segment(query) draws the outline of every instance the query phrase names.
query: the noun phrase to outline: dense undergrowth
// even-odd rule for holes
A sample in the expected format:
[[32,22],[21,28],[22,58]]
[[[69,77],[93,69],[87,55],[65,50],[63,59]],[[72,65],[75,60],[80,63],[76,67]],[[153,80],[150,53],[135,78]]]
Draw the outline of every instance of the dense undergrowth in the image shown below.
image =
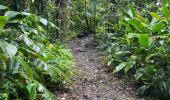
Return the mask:
[[41,17],[34,14],[28,13],[26,12],[8,11],[8,7],[0,5],[1,14],[0,19],[0,100],[21,100],[25,99],[32,100],[38,99],[39,100],[55,100],[56,98],[54,94],[49,91],[49,87],[55,86],[56,87],[60,85],[70,81],[70,77],[74,74],[71,68],[72,64],[72,56],[70,50],[65,46],[60,43],[51,44],[47,35],[50,34],[49,29],[56,29],[57,27],[52,23]]
[[112,29],[116,32],[112,33],[107,31],[105,26],[99,26],[97,29],[97,36],[95,41],[101,46],[101,48],[105,55],[108,62],[108,66],[113,70],[113,74],[118,72],[128,76],[134,81],[135,81],[138,87],[139,87],[137,91],[141,94],[150,95],[158,97],[162,99],[169,99],[170,95],[170,76],[169,78],[170,64],[169,62],[170,58],[170,36],[169,31],[170,9],[169,11],[170,5],[170,1],[168,0],[165,2],[160,2],[160,8],[156,8],[153,13],[151,10],[146,12],[146,8],[139,9],[131,3],[128,6],[128,10],[120,9],[119,12],[119,19]]

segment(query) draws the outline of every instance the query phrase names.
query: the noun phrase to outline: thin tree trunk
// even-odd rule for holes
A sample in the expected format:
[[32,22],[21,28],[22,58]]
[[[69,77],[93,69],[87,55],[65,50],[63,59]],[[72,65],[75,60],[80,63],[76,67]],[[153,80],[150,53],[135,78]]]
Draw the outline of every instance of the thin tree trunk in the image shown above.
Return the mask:
[[93,1],[94,3],[94,19],[93,17],[94,21],[94,31],[93,29],[94,33],[94,38],[96,35],[96,6],[95,1]]
[[85,17],[87,28],[87,29],[89,32],[90,28],[87,15],[87,1],[85,0]]
[[67,24],[66,26],[67,16],[67,8],[69,1],[67,0],[64,0],[60,1],[59,9],[59,13],[58,17],[59,21],[59,30],[60,28],[59,35],[59,39],[62,41],[60,42],[65,42],[66,33],[67,31],[66,30]]

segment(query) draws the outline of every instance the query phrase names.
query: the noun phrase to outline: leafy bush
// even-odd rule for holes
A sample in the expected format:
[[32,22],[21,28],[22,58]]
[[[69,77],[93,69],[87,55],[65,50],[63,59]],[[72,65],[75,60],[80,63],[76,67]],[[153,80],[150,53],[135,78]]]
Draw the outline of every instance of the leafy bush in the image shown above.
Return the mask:
[[[10,11],[6,11],[4,15],[0,17],[0,99],[27,99],[32,100],[36,99],[45,100],[55,100],[55,96],[45,87],[53,83],[61,82],[64,83],[69,80],[69,78],[72,74],[70,66],[72,65],[70,51],[56,44],[56,45],[51,47],[51,45],[46,35],[49,32],[44,28],[48,26],[52,27],[57,28],[54,24],[41,17],[31,13],[23,12]],[[5,6],[0,6],[0,9],[6,9]]]
[[[119,21],[118,25],[115,27],[116,32],[122,32],[120,33],[107,33],[107,31],[104,35],[103,33],[98,35],[101,36],[106,37],[102,40],[100,40],[100,43],[104,42],[102,46],[104,51],[107,56],[108,64],[113,70],[114,73],[119,72],[123,72],[127,75],[131,77],[140,86],[138,90],[139,94],[145,94],[149,92],[149,94],[155,94],[161,98],[168,99],[169,99],[170,93],[170,76],[169,78],[170,70],[170,65],[169,60],[170,58],[169,53],[170,55],[170,50],[169,45],[170,45],[169,22],[170,15],[169,6],[170,8],[169,0],[167,0],[167,3],[162,3],[162,8],[157,13],[153,12],[149,12],[152,17],[151,21],[146,17],[147,18],[142,17],[138,11],[136,11],[134,7],[130,4],[129,5],[129,10],[127,11],[123,11],[123,16]],[[112,66],[117,66],[115,67]]]

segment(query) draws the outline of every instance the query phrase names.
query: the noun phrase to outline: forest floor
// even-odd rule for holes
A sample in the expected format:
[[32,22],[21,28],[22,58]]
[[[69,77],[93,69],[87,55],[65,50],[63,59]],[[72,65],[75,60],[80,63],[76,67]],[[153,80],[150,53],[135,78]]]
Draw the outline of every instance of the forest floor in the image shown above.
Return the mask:
[[75,68],[78,74],[72,79],[73,83],[72,84],[68,86],[68,91],[60,91],[56,92],[57,95],[59,100],[143,100],[143,99],[137,96],[136,92],[135,92],[132,84],[124,79],[119,79],[110,72],[109,72],[107,67],[103,64],[102,65],[102,60],[101,55],[98,49],[93,45],[92,41],[92,37],[86,37],[82,38],[77,38],[70,42],[69,45],[72,50],[73,56],[74,54],[75,64]]

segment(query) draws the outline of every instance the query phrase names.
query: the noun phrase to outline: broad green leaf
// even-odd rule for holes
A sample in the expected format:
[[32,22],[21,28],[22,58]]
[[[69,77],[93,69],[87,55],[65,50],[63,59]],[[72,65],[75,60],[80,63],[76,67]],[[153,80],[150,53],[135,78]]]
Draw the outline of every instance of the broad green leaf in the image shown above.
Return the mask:
[[22,15],[29,16],[31,15],[31,13],[25,12],[21,12]]
[[151,25],[151,28],[153,33],[157,32],[161,32],[161,30],[165,28],[165,23],[161,21],[157,22],[153,22]]
[[134,67],[132,66],[134,66],[136,62],[134,61],[130,61],[126,63],[126,66],[124,70],[125,70],[125,74],[126,73],[132,68]]
[[24,35],[21,35],[21,37],[27,46],[34,50],[35,52],[39,53],[41,51],[39,46],[32,41],[34,40],[31,40],[28,36]]
[[8,17],[4,16],[0,16],[0,33],[1,33],[8,19]]
[[14,11],[7,11],[5,14],[6,17],[7,15],[9,19],[15,18],[17,15],[21,15],[21,13]]
[[168,8],[167,8],[165,3],[163,3],[163,8],[162,8],[164,16],[165,16],[165,18],[169,19],[170,17],[170,12]]
[[38,67],[42,70],[47,71],[49,67],[44,61],[37,59],[35,60],[34,61],[34,65]]
[[149,46],[150,43],[149,36],[148,34],[140,34],[139,41],[141,46],[145,47]]
[[30,83],[32,84],[28,84],[26,87],[28,91],[29,95],[28,93],[29,96],[28,96],[30,100],[35,100],[36,98],[37,92],[36,87],[37,89],[37,85],[34,83]]
[[123,69],[126,65],[126,62],[121,62],[123,63],[119,64],[113,72],[113,73],[118,72]]
[[26,73],[31,79],[33,76],[33,71],[31,67],[30,67],[26,61],[24,61],[23,57],[19,56],[15,57],[15,58],[19,63],[22,67],[23,71],[24,69]]
[[153,12],[150,12],[150,14],[154,19],[158,20],[162,19],[160,18],[162,17],[157,14]]
[[132,25],[133,25],[136,30],[143,33],[147,33],[146,29],[142,23],[135,18],[133,19],[127,20],[127,22],[128,22]]
[[9,70],[12,70],[13,75],[14,74],[19,72],[20,64],[15,58],[13,59],[11,59],[10,62],[9,66]]
[[139,72],[134,75],[135,80],[139,80],[143,75],[143,73],[139,73]]
[[26,54],[31,57],[36,58],[40,56],[39,54],[32,51],[26,48],[22,47],[21,46],[18,50],[18,51],[24,53],[22,54]]
[[42,23],[42,24],[46,26],[48,23],[49,22],[45,19],[46,18],[38,17],[38,21]]
[[23,37],[23,39],[26,45],[30,47],[30,46],[34,45],[33,44],[32,40],[27,37],[26,35],[22,35]]
[[43,99],[44,100],[56,100],[56,97],[49,91],[44,87],[46,86],[44,86],[38,82],[37,81],[38,86],[37,90],[39,91],[37,92],[40,92]]
[[14,57],[17,52],[17,49],[14,45],[10,44],[3,40],[0,40],[0,46],[3,51],[7,57],[12,58]]
[[0,10],[8,9],[8,7],[1,5],[0,6]]
[[135,80],[139,80],[144,74],[145,73],[145,69],[144,68],[141,68],[137,69],[137,70],[134,76]]

